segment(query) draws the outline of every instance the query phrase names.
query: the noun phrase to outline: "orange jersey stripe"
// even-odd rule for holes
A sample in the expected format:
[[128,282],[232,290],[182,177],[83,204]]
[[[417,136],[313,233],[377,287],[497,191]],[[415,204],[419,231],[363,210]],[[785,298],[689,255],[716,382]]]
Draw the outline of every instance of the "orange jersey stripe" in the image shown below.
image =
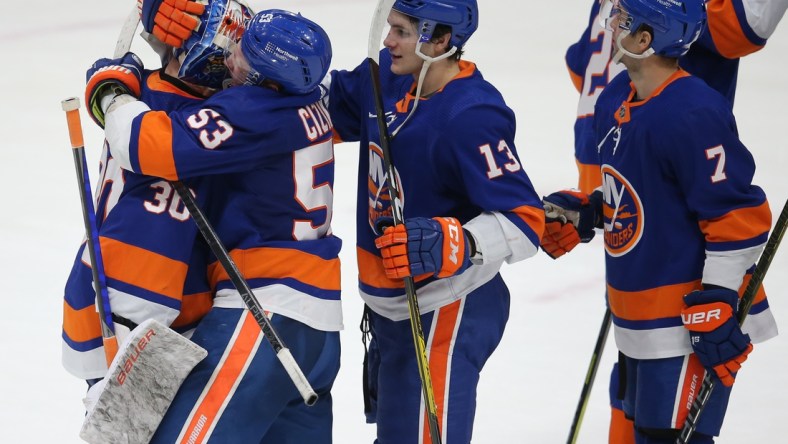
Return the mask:
[[545,215],[543,209],[530,206],[522,206],[512,210],[512,212],[522,219],[540,238],[544,232],[545,226]]
[[95,305],[91,305],[77,311],[64,300],[63,311],[63,330],[70,339],[76,342],[86,342],[101,337],[100,320]]
[[[688,283],[669,285],[644,291],[630,292],[616,290],[608,285],[608,295],[611,312],[616,316],[623,319],[637,321],[658,319],[679,316],[682,308],[684,307],[683,296],[693,291],[702,289],[701,280]],[[756,294],[753,304],[758,304],[766,299],[766,293],[762,285]],[[751,274],[746,274],[738,291],[740,299],[752,277]]]
[[144,114],[140,126],[138,145],[138,155],[141,174],[160,177],[170,180],[178,180],[172,148],[172,123],[167,114],[161,111],[151,111]]
[[262,337],[262,331],[250,312],[244,312],[241,329],[231,343],[231,348],[227,354],[225,359],[215,371],[210,384],[206,387],[200,402],[195,408],[192,413],[191,419],[181,441],[182,444],[191,443],[202,443],[207,437],[207,433],[216,420],[226,401],[231,395],[244,373],[248,362],[252,359]]
[[583,193],[590,194],[597,188],[601,186],[602,182],[600,165],[587,164],[583,164],[576,160],[579,176],[578,187]]
[[[431,333],[432,339],[429,354],[429,365],[436,405],[436,410],[440,431],[444,429],[443,419],[445,407],[449,400],[446,397],[446,389],[449,370],[449,359],[460,308],[462,300],[457,300],[435,312],[434,316],[438,316],[434,331]],[[423,434],[423,443],[431,442],[427,414],[425,410]]]
[[[325,290],[339,291],[341,287],[340,276],[340,260],[336,258],[328,260],[319,257],[299,250],[284,248],[261,247],[245,250],[233,250],[229,254],[238,267],[245,279],[265,278],[272,279],[291,278],[308,285]],[[216,262],[208,267],[209,281],[214,288],[219,281],[230,279],[220,263]]]
[[771,227],[771,212],[767,201],[756,207],[749,207],[736,209],[718,218],[699,222],[701,229],[705,236],[707,242],[722,242],[746,240],[754,238],[768,232]]
[[150,90],[155,91],[163,92],[168,94],[172,94],[187,98],[196,99],[205,99],[203,97],[188,93],[171,83],[161,79],[160,71],[156,71],[149,76],[147,80],[147,86]]
[[[357,246],[357,259],[359,274],[359,281],[374,288],[385,289],[404,289],[404,279],[389,279],[384,272],[383,259]],[[420,282],[433,276],[432,272],[413,277],[415,282]]]
[[608,285],[608,295],[611,312],[617,317],[627,320],[642,321],[673,317],[679,316],[682,308],[684,307],[683,296],[692,291],[701,289],[701,280],[693,282],[669,285],[643,291],[637,291],[633,292],[616,290]]
[[211,310],[213,303],[213,296],[212,292],[203,292],[205,293],[200,293],[183,296],[182,305],[179,315],[173,322],[172,327],[179,327],[192,324],[203,318]]
[[746,55],[760,50],[763,46],[754,44],[748,39],[744,33],[741,25],[734,9],[733,2],[726,0],[708,0],[706,4],[708,18],[708,23],[710,34],[719,53],[723,56],[730,59],[739,58]]
[[105,237],[100,237],[100,245],[103,255],[105,272],[108,277],[181,301],[184,282],[188,266],[183,262],[177,261],[136,246]]
[[583,76],[575,73],[567,66],[567,70],[569,74],[571,80],[578,93],[582,93],[583,80],[584,80]]

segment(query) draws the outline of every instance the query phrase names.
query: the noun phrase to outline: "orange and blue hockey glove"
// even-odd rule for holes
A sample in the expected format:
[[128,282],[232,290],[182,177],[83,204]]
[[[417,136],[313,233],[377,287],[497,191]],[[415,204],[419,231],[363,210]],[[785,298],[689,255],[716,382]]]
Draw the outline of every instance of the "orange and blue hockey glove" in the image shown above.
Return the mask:
[[402,224],[385,228],[382,235],[374,241],[381,252],[386,275],[391,279],[430,273],[439,278],[445,278],[461,273],[470,266],[470,247],[468,237],[457,219],[451,217],[421,218],[423,217],[408,219]]
[[685,307],[681,313],[683,324],[689,331],[691,344],[695,353],[704,367],[709,371],[713,371],[724,385],[729,387],[733,385],[736,373],[753,348],[749,335],[743,333],[735,316],[738,299],[738,292],[730,289],[719,287],[715,287],[701,291],[695,291],[684,296]]
[[96,61],[86,72],[86,80],[85,101],[89,115],[100,127],[104,129],[105,111],[102,107],[102,98],[110,94],[115,95],[129,94],[139,99],[141,92],[141,86],[144,67],[141,60],[133,53],[129,52],[122,57],[117,59],[102,58]]
[[580,243],[586,243],[592,240],[595,234],[594,228],[601,226],[602,200],[601,191],[596,191],[590,195],[574,190],[561,190],[543,198],[543,202],[546,219],[545,229],[541,241],[541,247],[554,260],[570,251]]
[[143,0],[141,19],[144,29],[166,44],[177,48],[181,47],[184,43],[200,25],[200,17],[205,11],[205,5],[196,1],[186,0]]

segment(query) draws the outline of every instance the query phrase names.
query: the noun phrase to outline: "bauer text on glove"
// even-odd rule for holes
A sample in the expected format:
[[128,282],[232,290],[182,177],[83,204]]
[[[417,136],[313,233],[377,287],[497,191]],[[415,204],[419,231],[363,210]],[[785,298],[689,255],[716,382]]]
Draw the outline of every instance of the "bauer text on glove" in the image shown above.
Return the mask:
[[683,324],[688,329],[692,348],[702,364],[709,371],[713,371],[725,386],[733,386],[735,375],[753,348],[749,335],[742,332],[735,315],[735,308],[738,303],[738,293],[733,290],[719,287],[689,293],[684,298],[686,306],[681,313]]

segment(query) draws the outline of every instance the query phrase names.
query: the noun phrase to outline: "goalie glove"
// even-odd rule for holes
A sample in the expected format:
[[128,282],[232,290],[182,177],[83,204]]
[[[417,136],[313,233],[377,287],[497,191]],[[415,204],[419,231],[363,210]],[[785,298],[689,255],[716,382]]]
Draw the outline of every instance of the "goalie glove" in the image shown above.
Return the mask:
[[595,235],[594,228],[601,225],[601,214],[602,200],[601,191],[596,191],[590,195],[573,190],[561,190],[543,198],[546,221],[545,229],[541,242],[542,249],[551,257],[555,259],[572,250],[577,244],[590,242]]
[[729,387],[733,385],[735,375],[753,348],[749,335],[742,332],[735,315],[738,302],[738,295],[736,291],[720,287],[692,292],[684,296],[686,307],[681,311],[682,322],[689,331],[692,348],[702,364],[709,371],[713,371],[724,385]]
[[134,53],[128,52],[123,57],[116,59],[103,58],[96,61],[86,72],[86,83],[85,98],[88,114],[100,127],[104,128],[106,110],[111,103],[109,101],[101,102],[107,96],[114,97],[126,94],[139,98],[141,91],[142,76],[144,67],[141,60]]
[[184,0],[143,0],[141,19],[144,29],[166,44],[177,48],[181,47],[190,36],[200,25],[200,16],[205,12],[205,5],[196,1]]
[[403,224],[385,228],[382,235],[376,239],[375,244],[380,249],[386,274],[391,279],[430,273],[439,278],[445,278],[461,273],[471,265],[470,259],[471,249],[468,238],[458,220],[450,217],[422,218],[407,219]]

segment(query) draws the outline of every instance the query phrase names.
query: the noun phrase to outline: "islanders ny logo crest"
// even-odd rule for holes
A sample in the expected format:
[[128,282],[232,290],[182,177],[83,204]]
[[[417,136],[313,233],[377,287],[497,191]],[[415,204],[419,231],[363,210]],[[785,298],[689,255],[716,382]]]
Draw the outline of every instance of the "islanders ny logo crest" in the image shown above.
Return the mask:
[[[368,220],[371,228],[374,230],[377,219],[381,217],[393,217],[392,209],[389,191],[390,177],[389,179],[383,158],[383,154],[381,149],[377,144],[370,142],[369,146],[368,201],[369,205],[368,212]],[[395,173],[397,176],[397,183],[402,184],[398,173],[395,168]],[[401,194],[400,198],[404,206],[404,193],[401,189]]]
[[610,165],[604,164],[601,168],[603,188],[603,214],[605,247],[608,254],[614,257],[625,255],[637,245],[643,233],[645,219],[642,202],[636,191],[625,177]]

